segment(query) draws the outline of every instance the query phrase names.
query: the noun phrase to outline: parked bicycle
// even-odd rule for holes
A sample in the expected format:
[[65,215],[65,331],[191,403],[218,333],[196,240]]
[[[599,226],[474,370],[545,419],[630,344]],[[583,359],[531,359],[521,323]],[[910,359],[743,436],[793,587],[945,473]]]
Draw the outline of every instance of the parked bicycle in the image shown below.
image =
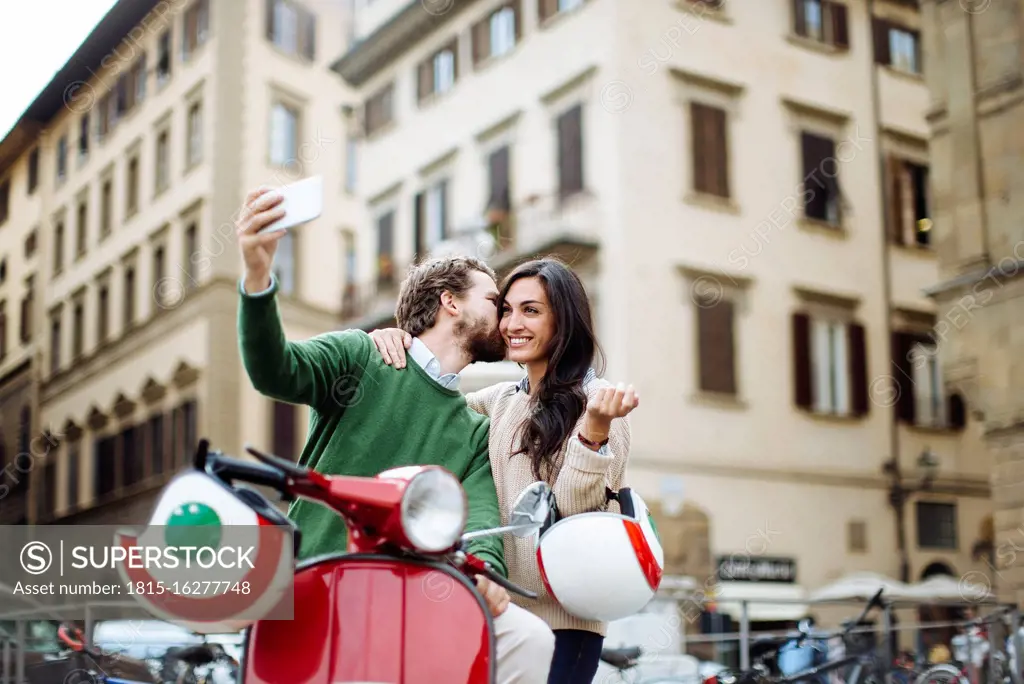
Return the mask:
[[969,684],[972,680],[972,665],[978,681],[985,682],[993,681],[999,684],[1012,684],[1011,661],[1012,636],[1007,638],[1007,648],[1006,653],[998,649],[992,650],[989,640],[989,631],[993,625],[1011,611],[1013,607],[1007,606],[996,610],[986,616],[969,621],[965,626],[964,633],[953,638],[953,662],[935,664],[927,668],[914,684]]

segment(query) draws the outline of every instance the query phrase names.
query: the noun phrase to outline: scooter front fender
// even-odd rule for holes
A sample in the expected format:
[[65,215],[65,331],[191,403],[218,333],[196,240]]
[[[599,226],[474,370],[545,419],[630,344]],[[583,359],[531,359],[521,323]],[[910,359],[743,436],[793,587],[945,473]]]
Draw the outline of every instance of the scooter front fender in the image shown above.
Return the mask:
[[496,664],[493,622],[483,599],[468,578],[449,565],[370,554],[317,557],[300,565],[295,576],[293,620],[262,620],[249,629],[243,663],[243,684],[361,684],[365,683],[410,684],[493,684]]

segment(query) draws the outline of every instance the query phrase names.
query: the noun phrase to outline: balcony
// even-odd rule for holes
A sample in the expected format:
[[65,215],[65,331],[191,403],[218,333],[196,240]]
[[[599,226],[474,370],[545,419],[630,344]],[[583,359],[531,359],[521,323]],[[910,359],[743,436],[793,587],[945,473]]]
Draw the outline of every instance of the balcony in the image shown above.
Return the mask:
[[[578,193],[565,198],[555,195],[534,195],[526,198],[508,211],[492,210],[478,223],[460,227],[446,240],[436,245],[429,253],[431,257],[458,254],[475,256],[485,261],[494,269],[500,280],[518,264],[531,259],[552,255],[574,266],[590,259],[597,253],[603,224],[600,204],[595,196],[585,193]],[[346,328],[359,328],[367,331],[394,324],[393,314],[404,265],[385,263],[379,273],[385,276],[372,283],[349,284],[342,293],[342,321]]]

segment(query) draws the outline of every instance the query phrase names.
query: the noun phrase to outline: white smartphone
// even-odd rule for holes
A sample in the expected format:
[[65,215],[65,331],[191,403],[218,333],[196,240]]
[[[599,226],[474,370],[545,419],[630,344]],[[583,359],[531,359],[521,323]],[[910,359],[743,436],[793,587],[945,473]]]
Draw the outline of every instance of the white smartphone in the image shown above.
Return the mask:
[[263,228],[260,233],[272,232],[286,230],[297,225],[308,222],[320,216],[323,209],[323,177],[319,175],[310,177],[282,187],[275,191],[283,196],[283,201],[276,207],[284,210],[285,214],[279,219]]

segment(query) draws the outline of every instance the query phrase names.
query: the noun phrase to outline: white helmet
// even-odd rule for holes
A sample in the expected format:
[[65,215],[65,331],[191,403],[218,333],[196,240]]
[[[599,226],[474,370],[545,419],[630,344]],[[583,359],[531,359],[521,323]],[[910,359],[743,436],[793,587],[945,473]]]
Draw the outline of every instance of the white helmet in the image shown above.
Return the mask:
[[569,613],[581,619],[609,622],[635,614],[653,598],[660,584],[664,565],[663,549],[648,508],[640,496],[627,487],[615,494],[609,490],[609,498],[618,498],[621,513],[595,512],[573,515],[560,520],[541,532],[538,543],[537,556],[540,574],[548,593]]

